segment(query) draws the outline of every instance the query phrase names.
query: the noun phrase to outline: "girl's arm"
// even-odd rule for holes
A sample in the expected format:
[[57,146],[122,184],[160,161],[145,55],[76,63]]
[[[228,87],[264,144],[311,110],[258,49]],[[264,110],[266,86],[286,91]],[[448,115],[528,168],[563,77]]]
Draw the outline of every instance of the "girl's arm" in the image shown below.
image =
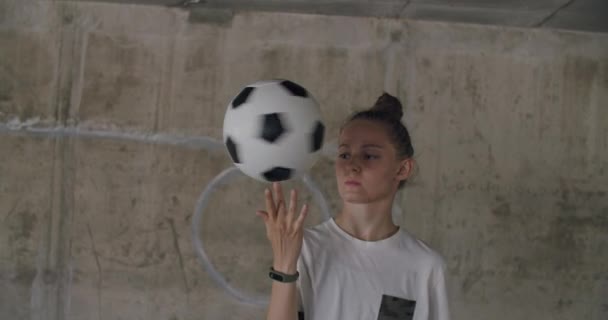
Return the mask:
[[[297,198],[297,192],[293,190],[290,195],[290,204],[286,207],[280,184],[275,182],[273,186],[275,197],[269,189],[265,190],[266,211],[258,211],[257,215],[263,219],[266,226],[267,236],[271,244],[273,252],[273,268],[277,271],[286,274],[295,274],[297,270],[297,264],[303,241],[303,224],[308,210],[306,204],[301,208],[300,214],[296,216]],[[284,283],[277,281],[273,281],[267,320],[297,320],[297,282]]]

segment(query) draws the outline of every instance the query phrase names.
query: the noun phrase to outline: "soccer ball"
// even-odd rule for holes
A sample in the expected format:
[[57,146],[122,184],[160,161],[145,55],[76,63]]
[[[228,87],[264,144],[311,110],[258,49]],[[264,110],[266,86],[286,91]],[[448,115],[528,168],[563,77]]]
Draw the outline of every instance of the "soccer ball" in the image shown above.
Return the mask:
[[292,81],[281,79],[255,82],[243,88],[229,104],[226,111],[223,126],[223,139],[232,161],[244,174],[263,182],[283,181],[297,177],[309,170],[316,161],[323,144],[324,130],[318,103],[306,89]]

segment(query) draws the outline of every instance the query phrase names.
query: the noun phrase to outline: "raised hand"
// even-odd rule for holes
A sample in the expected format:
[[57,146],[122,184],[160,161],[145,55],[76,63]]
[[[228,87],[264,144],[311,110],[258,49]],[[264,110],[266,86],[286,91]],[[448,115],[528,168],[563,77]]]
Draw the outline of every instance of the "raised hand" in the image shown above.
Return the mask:
[[285,205],[281,184],[275,181],[272,186],[274,193],[269,189],[265,189],[265,199],[266,211],[259,210],[255,213],[263,219],[266,227],[267,236],[272,246],[274,260],[273,265],[274,269],[281,272],[292,274],[296,272],[297,261],[302,247],[303,235],[303,224],[308,212],[308,207],[305,203],[299,211],[299,215],[296,216],[297,204],[297,191],[293,190],[290,193],[290,201],[288,206]]

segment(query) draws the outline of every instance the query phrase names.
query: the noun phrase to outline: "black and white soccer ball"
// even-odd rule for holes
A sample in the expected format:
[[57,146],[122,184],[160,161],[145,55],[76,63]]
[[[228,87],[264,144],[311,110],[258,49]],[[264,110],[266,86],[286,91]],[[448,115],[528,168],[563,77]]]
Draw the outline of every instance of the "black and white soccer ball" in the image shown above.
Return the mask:
[[277,80],[261,81],[245,86],[227,106],[223,127],[223,139],[231,158],[237,167],[245,174],[260,181],[269,182],[289,180],[307,172],[315,163],[322,148],[325,128],[321,118],[319,105],[312,95],[303,87],[290,80]]

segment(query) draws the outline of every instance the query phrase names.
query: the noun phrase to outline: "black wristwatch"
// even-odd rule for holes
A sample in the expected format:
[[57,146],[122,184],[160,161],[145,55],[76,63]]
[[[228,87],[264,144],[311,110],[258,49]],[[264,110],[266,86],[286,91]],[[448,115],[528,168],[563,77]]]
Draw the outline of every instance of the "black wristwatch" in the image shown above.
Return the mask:
[[278,271],[274,270],[274,268],[270,267],[269,273],[269,277],[274,280],[277,281],[284,283],[288,283],[295,282],[299,277],[299,272],[296,271],[296,273],[291,275],[289,274],[282,273]]

